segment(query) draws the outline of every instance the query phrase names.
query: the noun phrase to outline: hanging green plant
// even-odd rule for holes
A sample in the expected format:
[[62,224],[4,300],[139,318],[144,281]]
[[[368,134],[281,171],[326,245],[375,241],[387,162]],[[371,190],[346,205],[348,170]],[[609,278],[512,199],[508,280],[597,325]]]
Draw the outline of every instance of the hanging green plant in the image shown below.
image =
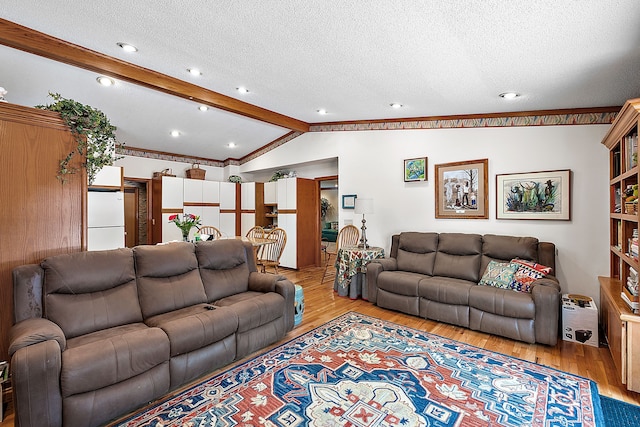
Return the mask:
[[114,161],[122,157],[116,157],[115,152],[117,142],[115,133],[116,129],[103,112],[87,105],[62,97],[59,93],[48,93],[54,100],[53,104],[36,106],[36,108],[58,112],[71,130],[75,138],[77,145],[60,163],[57,178],[65,183],[67,174],[78,173],[78,169],[69,165],[75,155],[81,155],[84,160],[82,164],[87,173],[89,184],[93,183],[97,173],[105,166],[112,165]]

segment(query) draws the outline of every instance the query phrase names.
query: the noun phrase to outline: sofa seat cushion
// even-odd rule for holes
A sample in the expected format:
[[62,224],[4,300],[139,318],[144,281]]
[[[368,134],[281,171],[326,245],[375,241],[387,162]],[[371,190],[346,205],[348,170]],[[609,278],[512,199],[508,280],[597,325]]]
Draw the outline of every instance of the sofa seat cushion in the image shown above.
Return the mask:
[[206,308],[214,306],[208,304],[199,304],[155,316],[146,320],[147,325],[161,328],[169,337],[171,348],[171,357],[193,351],[207,346],[235,333],[238,326],[238,319],[236,313],[228,308],[218,307],[211,309]]
[[435,276],[421,280],[418,288],[420,297],[433,301],[447,304],[460,305],[469,305],[469,295],[470,289],[477,286],[475,283],[466,280],[447,277]]
[[377,281],[378,289],[384,290],[394,294],[406,296],[416,297],[419,295],[418,290],[418,285],[420,281],[428,277],[430,277],[423,274],[404,271],[384,271],[379,273]]
[[61,385],[63,397],[100,389],[123,381],[143,373],[169,360],[169,340],[167,336],[161,329],[150,327],[141,323],[136,323],[107,329],[67,340],[67,348],[62,354]]
[[530,293],[516,292],[509,289],[504,289],[488,286],[475,286],[470,289],[469,298],[469,306],[485,312],[507,317],[529,319],[535,319],[535,304]]
[[238,320],[238,328],[237,332],[240,333],[257,328],[275,320],[283,316],[285,311],[285,299],[279,294],[272,292],[266,293],[249,291],[227,297],[214,302],[215,306],[226,307],[232,310],[237,314]]

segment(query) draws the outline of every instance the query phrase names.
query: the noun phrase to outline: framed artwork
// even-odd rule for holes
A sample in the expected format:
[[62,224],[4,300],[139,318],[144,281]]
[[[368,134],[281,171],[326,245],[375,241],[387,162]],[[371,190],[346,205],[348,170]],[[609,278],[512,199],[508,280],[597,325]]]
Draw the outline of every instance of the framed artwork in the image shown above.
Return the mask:
[[436,218],[488,219],[488,159],[475,160],[435,165],[436,193]]
[[404,161],[404,182],[423,181],[427,181],[427,157],[420,157],[422,158],[406,159]]
[[355,209],[355,201],[357,197],[357,195],[343,195],[342,198],[342,208],[345,209]]
[[496,219],[533,219],[556,220],[570,220],[570,188],[571,170],[557,170],[555,171],[547,171],[496,175]]

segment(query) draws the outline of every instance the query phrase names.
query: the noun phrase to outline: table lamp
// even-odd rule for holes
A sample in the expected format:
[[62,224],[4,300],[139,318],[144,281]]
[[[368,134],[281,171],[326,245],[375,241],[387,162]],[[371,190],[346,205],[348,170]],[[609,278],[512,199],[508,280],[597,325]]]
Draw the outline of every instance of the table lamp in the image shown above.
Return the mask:
[[359,247],[367,249],[366,226],[365,214],[370,214],[374,212],[373,207],[373,199],[363,198],[355,198],[355,207],[354,212],[357,214],[362,214],[362,218],[361,235]]

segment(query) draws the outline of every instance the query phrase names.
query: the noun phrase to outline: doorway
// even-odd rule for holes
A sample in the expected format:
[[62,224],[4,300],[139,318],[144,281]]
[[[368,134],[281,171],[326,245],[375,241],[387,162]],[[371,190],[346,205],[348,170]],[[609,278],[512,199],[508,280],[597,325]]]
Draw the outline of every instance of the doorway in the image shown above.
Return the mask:
[[150,185],[151,181],[147,179],[131,178],[125,177],[124,182],[125,216],[125,243],[126,247],[132,247],[150,243],[151,230],[150,232],[151,220],[149,219],[150,211]]
[[320,244],[322,257],[320,265],[324,266],[327,260],[327,254],[335,251],[335,246],[338,232],[339,210],[338,193],[339,195],[338,176],[334,175],[316,178],[319,190],[321,211],[319,217],[320,222],[319,227],[320,232],[317,238]]

